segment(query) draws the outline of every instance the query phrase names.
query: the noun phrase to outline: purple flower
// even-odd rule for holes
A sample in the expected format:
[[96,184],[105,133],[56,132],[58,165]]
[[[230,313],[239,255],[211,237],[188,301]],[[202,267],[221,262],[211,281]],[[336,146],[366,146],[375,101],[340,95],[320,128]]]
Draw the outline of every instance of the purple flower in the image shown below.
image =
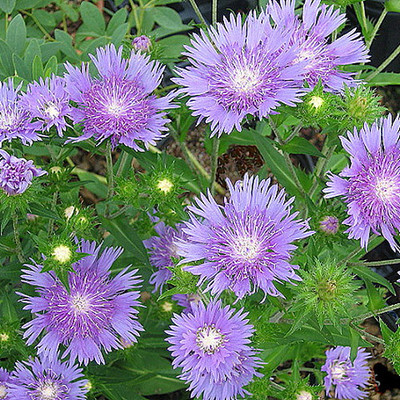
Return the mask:
[[48,173],[34,166],[33,161],[15,157],[0,149],[0,155],[3,159],[0,159],[0,188],[8,195],[18,195],[23,193],[31,185],[33,177],[41,176]]
[[334,216],[326,216],[319,222],[319,226],[321,230],[322,231],[328,235],[333,235],[337,233],[339,229],[339,225],[340,225],[338,218]]
[[9,392],[10,374],[8,371],[3,368],[0,367],[0,399],[5,400],[10,400]]
[[40,136],[37,132],[41,127],[41,122],[31,122],[32,118],[30,112],[21,105],[20,98],[18,94],[22,84],[20,84],[15,90],[13,86],[13,80],[9,78],[8,82],[0,82],[0,145],[5,141],[11,142],[13,139],[17,138],[21,140],[24,145],[31,145],[33,141],[40,140]]
[[154,292],[158,290],[162,292],[164,286],[168,280],[172,278],[172,272],[167,268],[175,266],[174,265],[172,258],[178,258],[177,249],[175,242],[176,239],[182,239],[186,238],[186,234],[182,230],[183,224],[177,224],[175,228],[168,226],[162,221],[156,224],[154,228],[158,236],[154,236],[148,239],[143,241],[145,247],[149,250],[150,256],[150,262],[153,267],[157,268],[157,271],[152,274],[149,283],[155,286]]
[[353,30],[330,42],[330,35],[344,23],[346,16],[333,6],[321,5],[319,0],[305,0],[303,8],[303,16],[302,21],[295,12],[295,0],[283,0],[279,2],[273,0],[267,8],[277,27],[290,32],[290,44],[299,48],[299,54],[294,62],[306,62],[305,69],[305,80],[313,88],[320,80],[326,90],[337,91],[342,90],[343,84],[353,86],[358,83],[352,79],[353,73],[341,71],[337,66],[368,62],[368,51],[359,34]]
[[395,229],[400,229],[400,145],[399,141],[400,127],[400,119],[396,118],[393,122],[390,115],[379,120],[370,127],[366,124],[359,132],[355,129],[353,133],[348,132],[348,138],[341,137],[341,141],[344,148],[350,155],[350,167],[346,167],[338,176],[330,173],[327,186],[324,190],[326,198],[343,196],[346,204],[349,217],[342,222],[350,227],[345,232],[349,234],[349,238],[360,239],[362,247],[367,247],[370,231],[378,235],[382,234],[394,250],[400,250],[394,239]]
[[195,35],[190,46],[185,46],[191,65],[184,69],[176,69],[179,77],[172,80],[184,87],[177,92],[189,95],[188,106],[199,119],[211,124],[212,135],[232,132],[234,128],[241,131],[241,123],[248,114],[261,118],[270,115],[281,104],[293,105],[298,99],[303,78],[303,64],[294,64],[297,54],[296,46],[286,47],[287,37],[281,29],[272,28],[265,13],[258,17],[252,12],[242,25],[241,16],[232,15],[229,21],[225,19],[223,23],[217,24],[217,29],[209,28],[207,33],[202,31],[200,35]]
[[246,174],[243,181],[238,181],[234,187],[228,179],[227,183],[231,194],[230,200],[225,200],[225,206],[219,206],[211,196],[202,195],[197,201],[197,206],[188,207],[190,214],[190,221],[186,222],[183,230],[189,237],[185,240],[177,240],[178,254],[185,258],[180,263],[189,264],[195,262],[195,265],[184,265],[184,269],[201,277],[199,284],[207,281],[212,294],[219,294],[226,289],[230,289],[240,298],[261,288],[265,293],[274,296],[281,296],[273,283],[301,279],[295,272],[298,266],[289,264],[291,253],[296,247],[292,242],[312,235],[307,222],[295,219],[298,213],[290,214],[292,199],[286,202],[284,190],[278,191],[278,185],[270,185],[270,179],[259,181],[258,177],[249,178]]
[[145,52],[148,51],[151,45],[151,40],[146,36],[144,34],[133,39],[132,44],[133,48],[136,50],[140,50]]
[[203,400],[216,400],[232,399],[249,394],[243,387],[249,383],[256,376],[261,376],[254,370],[261,365],[261,361],[256,355],[256,351],[249,345],[254,329],[246,318],[247,314],[227,306],[223,308],[220,301],[209,303],[207,307],[200,303],[192,305],[192,312],[180,315],[175,314],[172,320],[173,324],[166,333],[170,336],[166,339],[171,345],[169,349],[174,357],[173,364],[174,368],[182,368],[181,378],[191,385],[188,389],[192,391],[192,397],[203,395]]
[[356,358],[352,364],[350,357],[351,348],[339,346],[326,352],[327,360],[321,370],[328,374],[324,379],[324,383],[327,396],[332,388],[334,389],[335,397],[339,399],[354,400],[362,399],[368,395],[363,391],[368,385],[368,381],[370,376],[370,372],[367,361],[368,353],[363,349],[359,349]]
[[61,344],[67,347],[62,359],[69,354],[72,361],[78,358],[79,363],[88,364],[92,359],[99,363],[104,363],[102,351],[109,352],[114,349],[123,347],[121,340],[125,342],[136,342],[136,338],[143,329],[141,325],[137,320],[139,291],[131,291],[142,281],[135,275],[137,270],[129,271],[129,266],[112,278],[110,274],[110,269],[113,263],[122,253],[122,249],[107,248],[100,254],[100,247],[96,247],[96,243],[82,240],[79,251],[88,255],[72,265],[75,273],[69,272],[69,292],[53,272],[42,272],[42,265],[26,265],[30,269],[23,270],[22,281],[38,287],[39,297],[24,296],[23,302],[28,304],[23,308],[29,310],[34,314],[34,319],[23,326],[27,329],[24,336],[30,346],[44,330],[45,334],[38,344],[38,353],[46,356],[55,357]]
[[65,81],[63,78],[54,75],[50,78],[40,79],[39,82],[34,82],[28,85],[26,94],[22,95],[20,103],[21,103],[21,107],[30,112],[31,116],[41,122],[42,126],[41,128],[49,131],[52,126],[56,126],[58,135],[62,136],[64,130],[66,129],[67,125],[65,118],[70,116],[72,108],[69,103],[69,96],[66,90]]
[[9,391],[9,400],[82,400],[87,399],[85,395],[87,391],[85,387],[87,381],[79,378],[83,377],[82,370],[70,363],[62,363],[56,359],[49,359],[43,358],[39,359],[35,358],[25,362],[17,362],[11,380]]
[[163,69],[157,61],[150,61],[149,57],[139,52],[132,52],[128,61],[122,58],[122,46],[117,51],[112,44],[103,48],[97,49],[97,55],[91,58],[98,72],[97,77],[89,76],[89,64],[82,64],[81,68],[66,64],[67,73],[65,77],[68,91],[73,101],[77,103],[78,107],[73,109],[72,116],[75,123],[82,122],[84,134],[73,141],[81,141],[93,137],[100,142],[109,138],[114,147],[119,144],[123,144],[136,150],[143,151],[136,141],[141,141],[146,145],[151,144],[156,145],[156,141],[163,137],[162,131],[166,131],[167,119],[163,118],[166,114],[164,110],[172,107],[170,101],[174,94],[159,98],[151,94],[161,82]]

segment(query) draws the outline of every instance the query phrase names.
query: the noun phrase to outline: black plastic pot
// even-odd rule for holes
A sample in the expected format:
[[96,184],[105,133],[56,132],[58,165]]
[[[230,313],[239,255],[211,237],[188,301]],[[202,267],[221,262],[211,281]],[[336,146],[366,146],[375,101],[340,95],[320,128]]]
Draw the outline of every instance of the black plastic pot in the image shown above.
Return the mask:
[[[394,12],[389,12],[386,16],[372,44],[370,51],[371,59],[370,64],[377,67],[383,63],[390,55],[400,43],[400,13]],[[383,8],[384,0],[366,0],[364,4],[366,13],[368,19],[375,23],[381,15]],[[400,57],[398,57],[385,68],[384,72],[400,72]],[[352,26],[360,30],[360,27],[353,9],[354,8],[348,7],[347,14],[349,20]]]

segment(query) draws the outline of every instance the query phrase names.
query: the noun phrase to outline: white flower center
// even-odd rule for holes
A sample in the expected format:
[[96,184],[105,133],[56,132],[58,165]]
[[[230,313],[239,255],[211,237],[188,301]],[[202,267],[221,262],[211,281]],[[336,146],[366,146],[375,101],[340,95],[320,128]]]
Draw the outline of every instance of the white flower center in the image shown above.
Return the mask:
[[3,342],[4,342],[9,340],[9,335],[6,333],[0,333],[0,341]]
[[166,194],[171,191],[172,187],[173,189],[173,184],[170,180],[166,179],[163,179],[158,182],[157,187],[159,190]]
[[382,201],[386,201],[390,199],[393,195],[397,189],[392,180],[383,178],[378,178],[375,185],[374,189],[376,196],[380,198]]
[[76,311],[78,313],[84,313],[88,311],[90,307],[90,304],[87,298],[87,297],[80,295],[81,294],[76,294],[76,295],[72,297],[72,306],[75,312]]
[[53,119],[57,118],[60,114],[60,110],[59,109],[53,102],[48,102],[44,107],[44,111],[47,115],[49,117],[52,119]]
[[56,399],[59,389],[58,385],[54,382],[46,382],[38,389],[41,400],[51,400]]
[[258,71],[249,67],[245,67],[243,68],[234,70],[231,76],[231,80],[233,88],[238,92],[245,93],[252,92],[256,90],[260,81]]
[[119,117],[120,116],[122,111],[121,106],[121,104],[115,99],[114,99],[108,104],[107,109],[108,113],[115,117]]
[[321,107],[324,102],[324,99],[319,96],[312,96],[309,102],[312,106],[317,109]]
[[7,387],[5,385],[1,384],[0,387],[0,399],[2,399],[6,398],[7,394],[8,394],[7,389]]
[[259,251],[259,243],[255,238],[251,237],[240,237],[236,239],[234,246],[234,251],[238,257],[239,257],[246,261],[250,261],[252,260],[258,255]]
[[311,393],[305,391],[301,391],[303,392],[300,392],[297,396],[296,400],[312,400],[313,398]]
[[207,325],[202,328],[198,328],[196,342],[199,348],[208,354],[212,354],[216,351],[224,344],[225,340],[219,329],[218,329],[213,325]]
[[55,259],[59,262],[61,263],[65,263],[70,260],[71,256],[71,251],[69,247],[65,245],[59,245],[54,248],[52,254]]
[[331,368],[331,374],[332,378],[339,381],[344,380],[345,377],[346,379],[346,367],[342,364],[344,363],[335,363]]
[[309,50],[304,49],[302,50],[301,50],[298,56],[295,61],[296,62],[300,62],[305,60],[309,60],[315,57],[313,52]]

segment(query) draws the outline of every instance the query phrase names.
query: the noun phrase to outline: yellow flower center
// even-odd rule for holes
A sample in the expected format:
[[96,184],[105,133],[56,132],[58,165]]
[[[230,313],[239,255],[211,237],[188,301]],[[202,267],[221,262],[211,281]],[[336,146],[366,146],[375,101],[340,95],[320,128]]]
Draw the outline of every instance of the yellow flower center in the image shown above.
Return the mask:
[[70,248],[68,246],[64,245],[58,245],[60,246],[56,246],[53,250],[52,256],[53,256],[55,260],[61,263],[65,263],[69,261],[71,258],[72,253]]
[[323,105],[324,101],[324,99],[319,96],[312,96],[310,100],[309,99],[309,104],[313,106],[313,107],[317,109],[321,107]]
[[173,183],[169,180],[165,178],[165,179],[160,180],[157,185],[157,188],[161,191],[166,194],[170,192],[171,191],[173,187]]

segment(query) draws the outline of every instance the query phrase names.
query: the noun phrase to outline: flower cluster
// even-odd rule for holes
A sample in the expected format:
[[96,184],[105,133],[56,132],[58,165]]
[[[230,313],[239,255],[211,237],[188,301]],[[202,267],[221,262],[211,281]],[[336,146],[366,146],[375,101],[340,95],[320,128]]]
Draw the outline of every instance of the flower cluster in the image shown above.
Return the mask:
[[298,213],[291,213],[291,204],[293,199],[287,201],[283,190],[279,191],[277,185],[270,185],[270,180],[259,180],[257,176],[250,178],[246,175],[243,181],[238,182],[234,185],[227,179],[227,184],[230,191],[230,199],[225,201],[225,206],[219,206],[211,196],[202,196],[196,200],[197,204],[189,207],[191,217],[183,229],[188,238],[176,241],[178,255],[183,257],[184,270],[200,276],[200,284],[206,281],[212,294],[219,294],[226,289],[232,290],[239,299],[261,288],[267,294],[273,296],[282,296],[273,283],[300,279],[295,272],[298,266],[289,264],[290,254],[296,247],[292,242],[305,238],[314,233],[308,229],[308,223],[295,219]]
[[189,389],[194,397],[198,397],[202,395],[204,400],[225,400],[251,395],[243,387],[249,383],[256,376],[260,376],[255,369],[261,365],[261,360],[256,356],[257,352],[248,344],[253,332],[253,328],[245,318],[247,314],[241,310],[236,312],[228,306],[222,308],[221,301],[209,303],[207,307],[200,303],[192,305],[192,312],[180,315],[174,315],[170,329],[166,333],[170,336],[166,339],[171,345],[169,349],[174,357],[173,364],[175,368],[182,368],[181,378],[190,384]]
[[327,396],[333,388],[334,390],[334,396],[339,399],[356,400],[366,397],[365,389],[368,385],[370,374],[367,360],[368,356],[367,352],[363,349],[359,349],[354,362],[351,362],[350,357],[351,348],[339,346],[326,352],[327,360],[321,370],[328,373],[324,380]]
[[104,363],[102,349],[106,352],[123,347],[121,340],[132,343],[136,342],[136,338],[143,329],[141,325],[137,320],[137,311],[139,292],[132,290],[142,281],[135,275],[138,270],[131,270],[127,267],[112,279],[110,275],[110,269],[113,263],[122,253],[121,249],[108,248],[100,254],[100,247],[96,247],[96,243],[82,240],[78,252],[89,254],[72,265],[73,272],[69,272],[68,279],[69,289],[64,286],[53,272],[42,272],[42,265],[28,265],[22,276],[22,281],[36,287],[39,297],[23,295],[24,308],[31,311],[34,315],[34,319],[25,324],[27,343],[32,344],[44,330],[45,334],[38,344],[38,353],[51,358],[55,358],[60,345],[67,347],[62,357],[70,356],[70,360],[78,359],[79,363],[86,364],[93,359],[98,363]]

